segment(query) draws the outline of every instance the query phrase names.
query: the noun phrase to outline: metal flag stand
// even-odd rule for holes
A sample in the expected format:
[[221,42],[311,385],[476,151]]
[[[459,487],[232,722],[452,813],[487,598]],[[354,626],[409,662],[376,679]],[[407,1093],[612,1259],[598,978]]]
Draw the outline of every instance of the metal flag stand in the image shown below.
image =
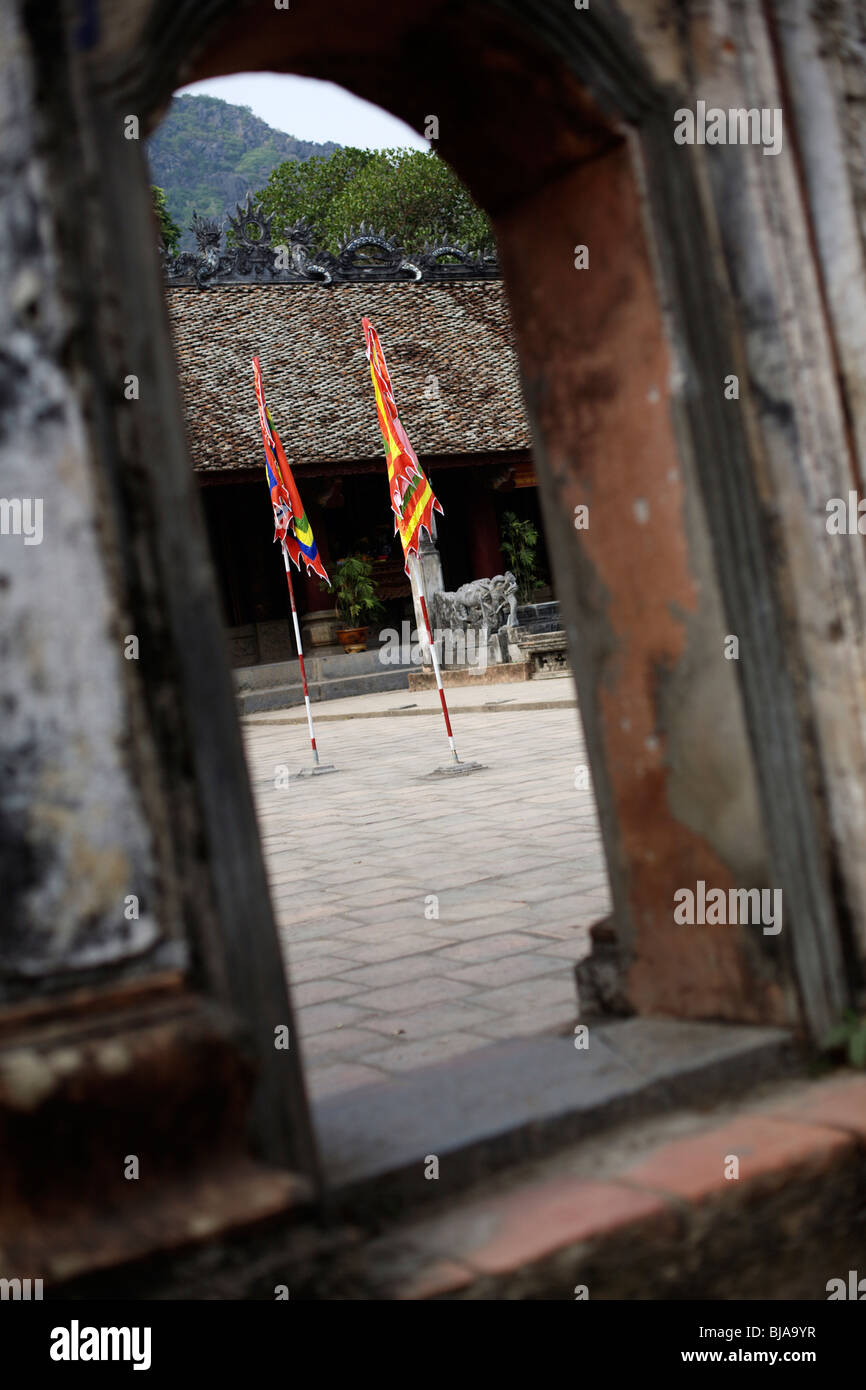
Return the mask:
[[317,748],[300,631],[291,574],[291,562],[287,546],[283,539],[282,550],[287,580],[295,639],[297,648],[313,759],[313,766],[294,775],[298,778],[309,776],[323,775],[338,771],[334,765],[321,765]]
[[428,648],[431,658],[451,752],[452,762],[436,769],[430,776],[464,774],[484,769],[484,765],[477,762],[462,762],[458,756],[450,720],[439,663],[430,623],[421,567],[417,551],[411,551],[408,556],[408,561],[417,592],[423,619]]

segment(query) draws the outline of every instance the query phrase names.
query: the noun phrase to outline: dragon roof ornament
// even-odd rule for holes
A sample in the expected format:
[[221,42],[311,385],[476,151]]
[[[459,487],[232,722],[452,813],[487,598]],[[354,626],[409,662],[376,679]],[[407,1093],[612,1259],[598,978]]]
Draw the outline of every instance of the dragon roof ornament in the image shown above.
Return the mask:
[[447,244],[429,246],[410,256],[385,235],[362,222],[357,231],[352,230],[335,254],[313,250],[314,233],[303,219],[294,224],[283,241],[273,242],[272,218],[254,205],[251,193],[243,205],[237,203],[235,215],[228,218],[234,244],[222,248],[222,226],[214,219],[194,215],[191,226],[198,248],[195,253],[184,252],[174,258],[162,254],[166,278],[170,284],[195,284],[202,289],[218,285],[248,283],[318,283],[442,281],[501,278],[498,262],[494,255],[476,256],[463,246]]

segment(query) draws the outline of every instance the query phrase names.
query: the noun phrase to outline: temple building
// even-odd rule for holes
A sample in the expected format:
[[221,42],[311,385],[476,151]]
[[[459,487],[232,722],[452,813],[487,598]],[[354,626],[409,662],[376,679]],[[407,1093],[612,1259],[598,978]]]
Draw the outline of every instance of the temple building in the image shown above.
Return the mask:
[[[260,357],[268,405],[289,460],[327,570],[350,553],[368,556],[385,613],[383,627],[412,617],[411,593],[388,499],[386,471],[361,323],[366,314],[383,343],[402,421],[444,510],[436,538],[445,590],[506,570],[500,539],[503,512],[538,523],[540,575],[549,574],[505,289],[494,260],[474,258],[460,248],[442,248],[412,260],[384,237],[363,231],[336,256],[312,254],[303,226],[287,247],[271,245],[269,224],[248,207],[232,220],[235,247],[221,252],[218,230],[203,221],[198,225],[199,256],[185,255],[167,265],[166,295],[184,400],[190,453],[198,478],[235,666],[291,658],[285,579],[265,481],[251,358]],[[314,647],[334,602],[319,579],[301,574],[295,584],[298,606]]]

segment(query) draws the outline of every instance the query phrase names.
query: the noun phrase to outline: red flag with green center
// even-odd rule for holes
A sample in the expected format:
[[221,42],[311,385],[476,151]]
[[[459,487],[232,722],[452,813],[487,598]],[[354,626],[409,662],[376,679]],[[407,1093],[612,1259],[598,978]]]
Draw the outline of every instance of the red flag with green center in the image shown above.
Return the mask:
[[323,767],[320,763],[313,721],[304,660],[301,635],[291,576],[291,561],[300,570],[301,561],[305,563],[307,575],[312,570],[328,583],[328,578],[319,555],[310,524],[305,512],[278,434],[265,401],[261,368],[258,356],[252,359],[256,397],[266,461],[266,475],[275,524],[275,536],[281,543],[313,758],[313,773],[322,773],[336,770],[330,765]]
[[267,481],[275,518],[275,539],[280,539],[298,570],[303,560],[308,574],[311,569],[325,581],[329,582],[314,539],[312,530],[303,506],[278,434],[265,401],[263,383],[259,358],[254,356],[253,361],[255,389],[265,453]]
[[391,503],[395,518],[395,529],[400,536],[406,561],[406,573],[409,574],[409,556],[418,551],[422,528],[430,535],[433,510],[444,514],[442,506],[435,497],[399,418],[388,371],[378,335],[365,316],[362,321],[375,395],[379,423],[385,447]]

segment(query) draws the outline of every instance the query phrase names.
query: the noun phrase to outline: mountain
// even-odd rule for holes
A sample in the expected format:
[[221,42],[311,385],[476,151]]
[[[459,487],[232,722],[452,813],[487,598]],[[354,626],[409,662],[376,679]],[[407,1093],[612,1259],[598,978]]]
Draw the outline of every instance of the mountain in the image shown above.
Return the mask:
[[273,168],[287,159],[305,160],[313,155],[329,156],[338,147],[335,143],[304,141],[274,129],[253,114],[250,108],[205,95],[189,95],[174,97],[168,115],[147,143],[152,182],[164,189],[169,211],[183,232],[181,250],[196,249],[189,227],[193,211],[220,219],[245,197],[248,190],[256,191],[264,185]]

